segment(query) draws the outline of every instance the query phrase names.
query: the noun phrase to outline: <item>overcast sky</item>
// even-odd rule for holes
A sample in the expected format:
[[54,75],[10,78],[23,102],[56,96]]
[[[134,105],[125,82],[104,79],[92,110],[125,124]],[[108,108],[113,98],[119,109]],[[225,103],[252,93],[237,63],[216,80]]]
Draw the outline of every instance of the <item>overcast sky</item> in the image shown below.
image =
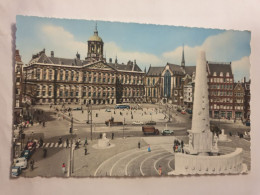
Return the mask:
[[[250,66],[249,57],[251,52],[250,45],[251,33],[248,31],[239,31],[212,29],[194,28],[156,25],[97,21],[98,32],[104,43],[104,53],[107,59],[111,57],[114,61],[116,55],[119,63],[127,63],[128,60],[136,60],[141,69],[145,67],[154,66],[165,66],[167,62],[177,64],[181,64],[182,47],[184,46],[186,66],[192,65],[196,65],[196,57],[198,52],[202,49],[206,51],[206,57],[208,61],[225,62],[232,62],[232,69],[236,81],[240,80],[244,77],[249,78]],[[45,18],[25,16],[17,16],[16,48],[19,49],[24,63],[28,63],[32,55],[40,51],[45,47],[47,56],[50,56],[50,51],[54,51],[55,56],[66,58],[75,58],[77,52],[79,52],[82,59],[86,57],[87,53],[87,42],[89,37],[93,35],[96,21],[63,19]]]

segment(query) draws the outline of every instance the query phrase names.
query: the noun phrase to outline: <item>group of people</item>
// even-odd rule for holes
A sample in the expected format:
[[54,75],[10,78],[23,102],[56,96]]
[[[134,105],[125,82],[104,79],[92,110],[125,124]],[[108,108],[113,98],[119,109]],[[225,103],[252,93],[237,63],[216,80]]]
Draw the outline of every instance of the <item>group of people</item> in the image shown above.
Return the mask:
[[183,148],[184,144],[183,140],[179,141],[180,140],[174,140],[173,148],[173,152],[177,152],[175,153],[179,152],[184,153],[184,152]]

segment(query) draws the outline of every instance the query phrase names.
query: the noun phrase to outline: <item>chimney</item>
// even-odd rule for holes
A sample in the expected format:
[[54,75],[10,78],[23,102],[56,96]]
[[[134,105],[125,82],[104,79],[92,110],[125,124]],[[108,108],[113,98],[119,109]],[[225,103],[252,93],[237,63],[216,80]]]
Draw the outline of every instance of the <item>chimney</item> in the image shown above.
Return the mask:
[[54,51],[51,51],[51,57],[54,57]]
[[134,60],[134,65],[136,65],[136,60]]
[[112,63],[112,58],[109,58],[109,63]]

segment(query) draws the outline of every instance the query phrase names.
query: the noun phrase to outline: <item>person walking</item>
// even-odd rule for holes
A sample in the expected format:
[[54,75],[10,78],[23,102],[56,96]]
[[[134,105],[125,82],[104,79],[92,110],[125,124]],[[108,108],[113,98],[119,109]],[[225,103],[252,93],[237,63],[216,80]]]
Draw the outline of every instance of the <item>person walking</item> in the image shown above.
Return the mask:
[[84,146],[88,145],[87,137],[86,136]]
[[148,152],[151,152],[150,143],[148,146]]
[[85,155],[87,155],[87,147],[85,147]]
[[140,148],[140,146],[141,144],[139,140],[138,145],[139,150]]
[[114,138],[114,133],[112,133],[112,141]]
[[66,167],[66,166],[64,162],[62,165],[62,171],[65,175]]
[[162,169],[160,165],[159,164],[158,173],[160,177],[162,174]]
[[69,146],[69,141],[67,137],[66,142],[66,148],[70,147]]
[[34,168],[34,161],[33,158],[30,162],[30,167],[32,171]]

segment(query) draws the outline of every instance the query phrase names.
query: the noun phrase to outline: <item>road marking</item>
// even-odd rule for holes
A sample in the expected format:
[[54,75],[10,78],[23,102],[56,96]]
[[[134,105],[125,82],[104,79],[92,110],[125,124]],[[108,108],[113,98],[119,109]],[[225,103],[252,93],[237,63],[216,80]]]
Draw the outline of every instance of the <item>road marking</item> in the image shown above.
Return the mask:
[[[133,154],[137,152],[138,151],[131,151],[133,152],[129,154],[125,156],[124,156],[115,162],[110,170],[110,176],[112,176],[112,172],[117,163],[123,159],[127,158],[127,157],[132,155]],[[139,150],[138,152],[140,152]]]
[[[102,166],[112,159],[124,153],[130,152],[128,151],[123,151],[125,152],[118,153],[115,155],[107,159],[100,164],[96,170],[94,174],[95,177],[97,173]],[[136,150],[135,148],[134,150]]]
[[60,144],[58,143],[57,143],[53,146],[56,147]]
[[[138,158],[144,155],[145,154],[142,154],[132,159],[126,164],[125,171],[125,175],[128,176],[128,171],[127,173],[128,167],[130,164],[132,162]],[[161,149],[157,148],[159,149],[155,149],[152,151],[162,151],[162,149]],[[147,149],[143,149],[145,150],[139,151],[141,152],[145,151],[146,153]]]
[[171,155],[167,154],[168,155],[165,155],[162,157],[158,159],[154,162],[154,168],[158,174],[159,176],[159,172],[157,168],[156,167],[156,163],[157,165],[158,161],[168,156],[172,156],[172,153]]
[[170,166],[170,162],[174,160],[174,158],[168,161],[168,167],[172,170],[174,169]]
[[52,143],[51,142],[50,147],[53,147],[54,143]]
[[45,145],[46,149],[48,147],[50,143],[46,143],[46,147]]
[[42,148],[44,147],[46,143],[43,143]]
[[[140,171],[143,177],[144,176],[145,176],[142,170],[142,167],[145,161],[149,159],[154,157],[155,156],[163,154],[161,153],[157,154],[155,154],[144,159],[141,163],[140,167]],[[164,151],[164,153],[165,153],[165,152]]]
[[63,142],[63,143],[58,146],[60,147],[66,147],[66,141]]

